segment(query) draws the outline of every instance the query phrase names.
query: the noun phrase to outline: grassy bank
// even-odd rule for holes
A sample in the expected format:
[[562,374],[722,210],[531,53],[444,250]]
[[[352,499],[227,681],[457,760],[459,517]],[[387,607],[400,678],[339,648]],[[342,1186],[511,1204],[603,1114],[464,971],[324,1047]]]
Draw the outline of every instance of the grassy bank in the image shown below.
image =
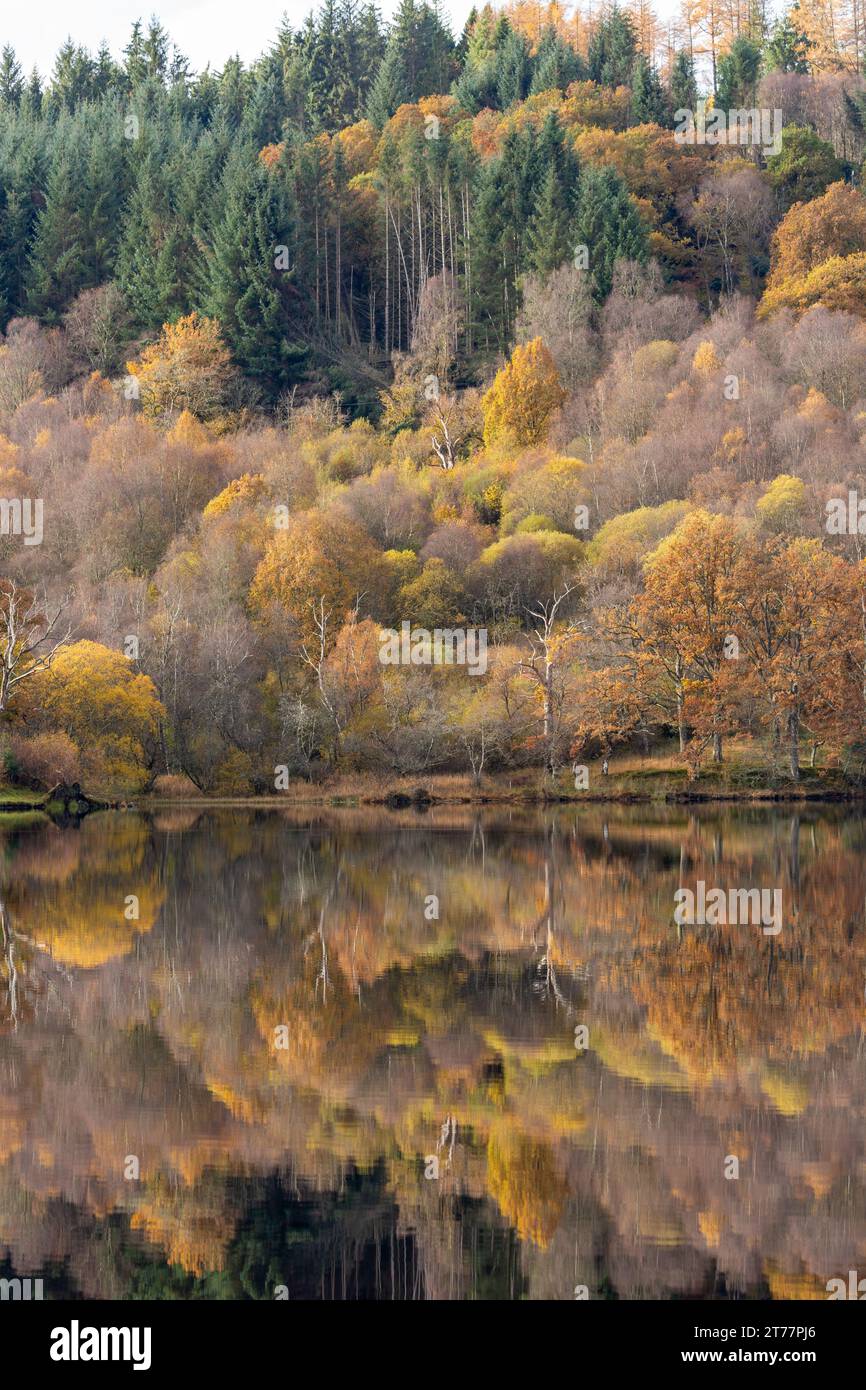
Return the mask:
[[47,798],[45,794],[14,786],[0,785],[0,813],[31,810],[36,811],[45,811],[47,804]]
[[845,775],[841,768],[802,769],[799,783],[780,773],[773,775],[766,766],[737,756],[719,766],[707,767],[693,780],[674,758],[623,759],[604,774],[600,762],[588,764],[588,787],[576,790],[574,774],[566,768],[552,780],[536,769],[504,772],[482,777],[477,786],[469,775],[445,774],[383,777],[370,774],[345,774],[317,782],[294,780],[284,792],[262,796],[151,795],[135,799],[138,806],[174,804],[269,806],[343,806],[453,804],[541,805],[552,802],[585,803],[652,803],[704,801],[744,801],[861,800],[866,798],[866,785]]
[[[774,767],[763,748],[748,740],[730,741],[721,764],[706,763],[692,779],[673,744],[648,756],[624,754],[612,759],[606,775],[600,760],[587,762],[586,786],[576,787],[572,767],[564,767],[553,780],[536,768],[490,774],[476,784],[469,774],[415,774],[404,776],[369,773],[338,773],[315,780],[294,779],[284,791],[260,796],[236,787],[204,795],[182,776],[159,778],[150,792],[130,799],[128,794],[97,789],[111,805],[126,809],[176,806],[321,807],[384,805],[395,809],[440,804],[541,805],[551,803],[632,803],[856,801],[866,800],[866,783],[834,762],[802,767],[799,781],[793,781],[783,767]],[[45,794],[11,786],[0,786],[0,815],[57,814],[64,808],[50,804]]]

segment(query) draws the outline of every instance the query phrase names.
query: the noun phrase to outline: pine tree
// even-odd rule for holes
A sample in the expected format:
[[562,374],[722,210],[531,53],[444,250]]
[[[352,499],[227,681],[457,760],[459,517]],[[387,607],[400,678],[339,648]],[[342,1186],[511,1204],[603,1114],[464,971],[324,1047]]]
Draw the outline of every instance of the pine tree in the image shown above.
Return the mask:
[[777,22],[765,50],[765,61],[768,69],[788,73],[807,74],[809,70],[808,53],[811,43],[808,37],[797,25],[797,6],[785,13]]
[[136,20],[133,24],[129,42],[123,51],[125,60],[124,69],[127,82],[130,88],[134,88],[144,81],[147,75],[147,58],[145,48],[145,41],[140,20]]
[[150,19],[147,31],[142,43],[142,57],[144,66],[145,76],[164,80],[168,72],[169,52],[169,36],[155,16]]
[[283,71],[291,73],[289,105],[294,111],[300,104],[303,110],[303,127],[313,132],[334,132],[361,119],[367,104],[373,80],[385,53],[385,42],[377,12],[373,4],[360,5],[357,0],[325,0],[317,15],[309,15],[296,39],[287,45],[284,38],[280,41]]
[[[299,151],[293,167],[297,205],[295,266],[298,283],[304,285],[313,310],[315,326],[318,330],[325,320],[330,320],[331,306],[329,263],[329,229],[332,219],[329,160],[323,142],[316,141],[306,145]],[[379,179],[396,178],[398,161],[392,142],[386,138],[383,142],[382,154],[379,164]]]
[[543,33],[534,61],[530,92],[534,94],[555,89],[563,91],[573,82],[581,79],[587,74],[582,60],[553,27],[549,26]]
[[510,339],[519,305],[518,280],[529,263],[529,242],[540,182],[547,169],[542,169],[537,142],[531,128],[507,133],[500,156],[481,168],[479,189],[473,211],[471,236],[472,252],[473,317],[477,338],[504,351]]
[[364,117],[374,75],[385,53],[385,40],[379,16],[374,4],[368,2],[358,12],[354,7],[353,0],[344,0],[342,12],[343,24],[341,32],[341,62],[351,76],[351,89],[346,110],[344,124],[354,123]]
[[548,168],[537,199],[529,234],[528,255],[529,268],[539,274],[544,280],[573,254],[575,222],[555,167],[552,163]]
[[31,310],[53,323],[81,290],[101,284],[111,276],[117,252],[127,180],[126,163],[127,150],[121,123],[112,108],[86,108],[74,115],[63,114],[54,129],[51,161],[46,182],[44,205],[39,213],[30,261],[28,299]]
[[591,79],[604,85],[615,87],[629,83],[637,49],[637,41],[633,21],[614,3],[609,15],[599,23],[591,41],[589,51],[589,75]]
[[307,91],[312,130],[334,130],[344,124],[344,113],[347,102],[346,85],[350,75],[338,60],[339,42],[336,0],[323,0],[316,18],[311,15],[305,35],[305,55],[307,67]]
[[291,341],[290,325],[297,312],[297,289],[290,264],[293,238],[292,216],[286,186],[279,176],[268,173],[260,164],[249,165],[242,151],[226,173],[225,213],[216,227],[207,265],[207,299],[203,309],[219,321],[223,336],[237,365],[254,382],[263,398],[273,403],[298,377],[307,352]]
[[380,129],[401,104],[415,102],[424,96],[448,90],[453,70],[454,54],[453,40],[435,10],[425,3],[418,4],[416,0],[402,0],[389,36],[386,49],[370,94],[368,116]]
[[18,110],[24,90],[23,74],[12,46],[7,44],[3,49],[0,58],[0,108]]
[[503,209],[503,190],[499,160],[492,160],[482,167],[473,212],[471,234],[474,338],[488,349],[495,347],[504,352],[508,341],[508,327],[506,281],[503,244],[505,232]]
[[113,92],[121,90],[123,83],[123,72],[114,62],[107,44],[103,43],[99,48],[93,74],[93,89],[95,97],[99,98]]
[[538,138],[536,150],[538,181],[542,183],[549,168],[553,167],[563,192],[566,206],[573,211],[576,205],[579,180],[579,163],[570,137],[566,133],[556,112],[551,110],[546,118]]
[[678,50],[671,69],[670,82],[670,104],[674,112],[681,111],[695,112],[697,100],[697,89],[693,60],[686,50]]
[[0,328],[5,329],[8,319],[26,312],[26,289],[30,274],[30,255],[36,224],[38,209],[33,197],[33,189],[45,185],[45,152],[35,123],[26,115],[26,93],[21,117],[9,129],[10,138],[2,148],[0,160]]
[[738,37],[718,63],[716,101],[718,108],[727,111],[752,106],[761,64],[761,50],[753,41],[745,37]]
[[74,111],[78,106],[93,96],[94,63],[88,51],[76,45],[69,39],[61,46],[56,57],[49,92],[49,100],[53,108]]
[[615,263],[620,257],[644,262],[648,254],[648,239],[646,229],[622,179],[611,166],[587,167],[582,174],[576,229],[576,244],[587,246],[590,273],[596,299],[603,300],[610,291]]
[[374,125],[381,130],[402,103],[411,100],[403,55],[399,47],[390,42],[376,74],[371,90],[368,103],[368,117]]
[[88,287],[98,285],[111,278],[115,264],[122,226],[124,208],[129,188],[128,143],[123,137],[122,127],[106,106],[98,111],[98,122],[90,133],[84,184],[81,194],[81,207],[87,252],[83,269]]
[[466,20],[455,50],[455,56],[462,66],[466,61],[471,36],[479,17],[477,8],[473,5]]
[[654,123],[663,126],[668,124],[669,114],[664,92],[656,70],[643,55],[638,55],[633,68],[631,87],[631,117],[638,124]]
[[579,186],[579,164],[570,141],[555,112],[550,112],[538,138],[536,154],[538,173],[538,185],[527,244],[527,259],[529,267],[545,278],[573,254],[575,239],[575,218]]
[[88,257],[85,222],[81,207],[81,194],[86,174],[86,153],[72,126],[74,118],[66,116],[58,128],[58,145],[49,170],[45,191],[45,201],[37,221],[28,279],[28,307],[30,312],[55,323],[80,290],[89,287],[85,268]]
[[486,108],[493,110],[500,109],[500,98],[497,86],[497,73],[495,60],[490,60],[481,67],[475,68],[466,65],[458,80],[453,85],[452,92],[460,107],[473,115]]
[[466,65],[471,68],[478,68],[495,56],[498,47],[511,27],[505,15],[498,18],[490,6],[485,6],[479,15],[474,9],[464,31],[466,39]]
[[495,60],[495,81],[498,109],[505,110],[526,97],[530,81],[530,56],[528,46],[523,35],[509,28],[507,34],[497,50]]
[[238,57],[234,57],[226,63],[219,78],[219,93],[215,118],[233,138],[240,129],[251,92],[251,77]]
[[137,327],[151,333],[157,332],[162,325],[188,313],[191,308],[188,279],[189,264],[183,235],[172,200],[171,171],[166,169],[163,151],[151,149],[137,161],[135,183],[129,200],[123,237],[118,254],[117,279]]
[[38,120],[42,112],[43,92],[41,79],[38,71],[35,67],[31,73],[24,91],[22,95],[21,106],[22,113],[28,115],[31,119]]

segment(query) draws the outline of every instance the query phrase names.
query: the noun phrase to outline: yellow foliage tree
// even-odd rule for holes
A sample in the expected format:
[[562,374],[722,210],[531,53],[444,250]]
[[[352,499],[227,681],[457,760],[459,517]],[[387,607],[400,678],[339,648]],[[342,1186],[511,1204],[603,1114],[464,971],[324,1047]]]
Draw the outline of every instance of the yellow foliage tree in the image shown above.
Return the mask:
[[115,791],[140,790],[148,780],[147,745],[155,738],[164,712],[151,678],[137,671],[122,653],[86,639],[59,649],[51,666],[34,677],[29,694],[42,721],[67,733],[81,750],[86,776],[100,788]]
[[776,477],[756,504],[756,512],[762,522],[772,530],[783,532],[796,530],[802,519],[806,496],[805,486],[802,480],[792,475],[782,474]]
[[712,341],[706,340],[699,345],[694,355],[692,365],[694,371],[700,376],[709,376],[720,369],[721,363]]
[[655,549],[659,542],[681,522],[690,510],[689,502],[673,500],[654,507],[642,507],[611,518],[603,524],[588,545],[587,557],[593,566],[610,575],[620,572],[637,572],[642,560]]
[[327,622],[326,645],[335,638],[347,613],[361,594],[371,595],[371,587],[378,589],[383,581],[381,561],[365,530],[350,519],[318,512],[308,512],[292,517],[286,530],[277,532],[257,569],[250,591],[251,608],[260,621],[267,621],[274,608],[285,610],[294,620],[301,640],[311,643],[318,635],[317,622]]
[[787,307],[799,315],[816,305],[832,310],[843,311],[866,317],[866,252],[852,255],[832,257],[804,275],[792,277],[766,292],[758,308],[758,317],[764,318],[778,309]]
[[487,446],[499,439],[507,440],[521,447],[542,443],[546,437],[551,416],[561,405],[566,396],[551,354],[539,337],[526,344],[516,346],[508,364],[500,370],[482,401],[484,420],[484,441]]
[[203,517],[210,519],[222,516],[235,509],[258,505],[267,494],[266,480],[262,474],[246,473],[231,481],[204,508]]
[[487,1149],[488,1184],[490,1192],[505,1217],[516,1229],[521,1238],[543,1248],[549,1244],[559,1225],[568,1195],[568,1188],[549,1147],[503,1125],[491,1132]]
[[217,320],[200,316],[195,311],[172,324],[165,324],[157,342],[144,349],[139,360],[127,363],[127,370],[137,381],[143,411],[152,418],[188,411],[200,420],[212,419],[224,409],[235,375],[229,352],[221,337]]

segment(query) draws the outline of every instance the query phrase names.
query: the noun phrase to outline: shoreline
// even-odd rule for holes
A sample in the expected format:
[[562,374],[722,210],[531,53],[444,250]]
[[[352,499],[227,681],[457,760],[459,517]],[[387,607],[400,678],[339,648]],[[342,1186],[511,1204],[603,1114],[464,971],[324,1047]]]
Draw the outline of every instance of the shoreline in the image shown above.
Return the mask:
[[[145,796],[134,800],[108,801],[88,813],[113,812],[133,813],[171,809],[256,809],[270,811],[301,808],[356,809],[368,806],[390,811],[416,810],[420,815],[432,807],[467,806],[522,809],[561,806],[617,806],[750,805],[754,806],[818,804],[866,804],[866,791],[809,790],[772,790],[743,792],[679,793],[613,793],[609,795],[555,796],[435,795],[423,799],[326,795],[298,797],[251,796],[186,798]],[[0,802],[0,815],[54,817],[59,813],[43,802]]]
[[[72,818],[101,811],[163,811],[167,809],[257,809],[262,810],[377,807],[385,810],[422,812],[433,807],[538,808],[557,806],[622,806],[866,804],[866,783],[849,782],[838,773],[820,776],[808,769],[800,782],[781,781],[758,784],[754,775],[720,779],[700,778],[691,786],[666,769],[627,773],[610,777],[612,785],[575,790],[568,785],[548,787],[535,772],[491,779],[476,789],[468,778],[439,773],[423,781],[417,778],[348,777],[317,785],[298,782],[278,793],[200,794],[191,792],[173,795],[152,791],[137,795],[100,792],[96,801],[81,792],[81,813],[72,802]],[[48,794],[9,788],[0,789],[0,816],[35,816],[64,819],[71,808]]]

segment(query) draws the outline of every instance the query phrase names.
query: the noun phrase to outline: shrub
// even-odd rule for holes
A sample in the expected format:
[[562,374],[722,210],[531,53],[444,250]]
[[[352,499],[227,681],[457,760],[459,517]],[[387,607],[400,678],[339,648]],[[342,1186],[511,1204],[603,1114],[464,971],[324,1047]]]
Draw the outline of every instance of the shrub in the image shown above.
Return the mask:
[[29,737],[18,735],[12,737],[10,751],[18,780],[33,787],[48,790],[59,782],[70,783],[81,779],[81,758],[79,749],[68,735],[60,731],[42,733]]

